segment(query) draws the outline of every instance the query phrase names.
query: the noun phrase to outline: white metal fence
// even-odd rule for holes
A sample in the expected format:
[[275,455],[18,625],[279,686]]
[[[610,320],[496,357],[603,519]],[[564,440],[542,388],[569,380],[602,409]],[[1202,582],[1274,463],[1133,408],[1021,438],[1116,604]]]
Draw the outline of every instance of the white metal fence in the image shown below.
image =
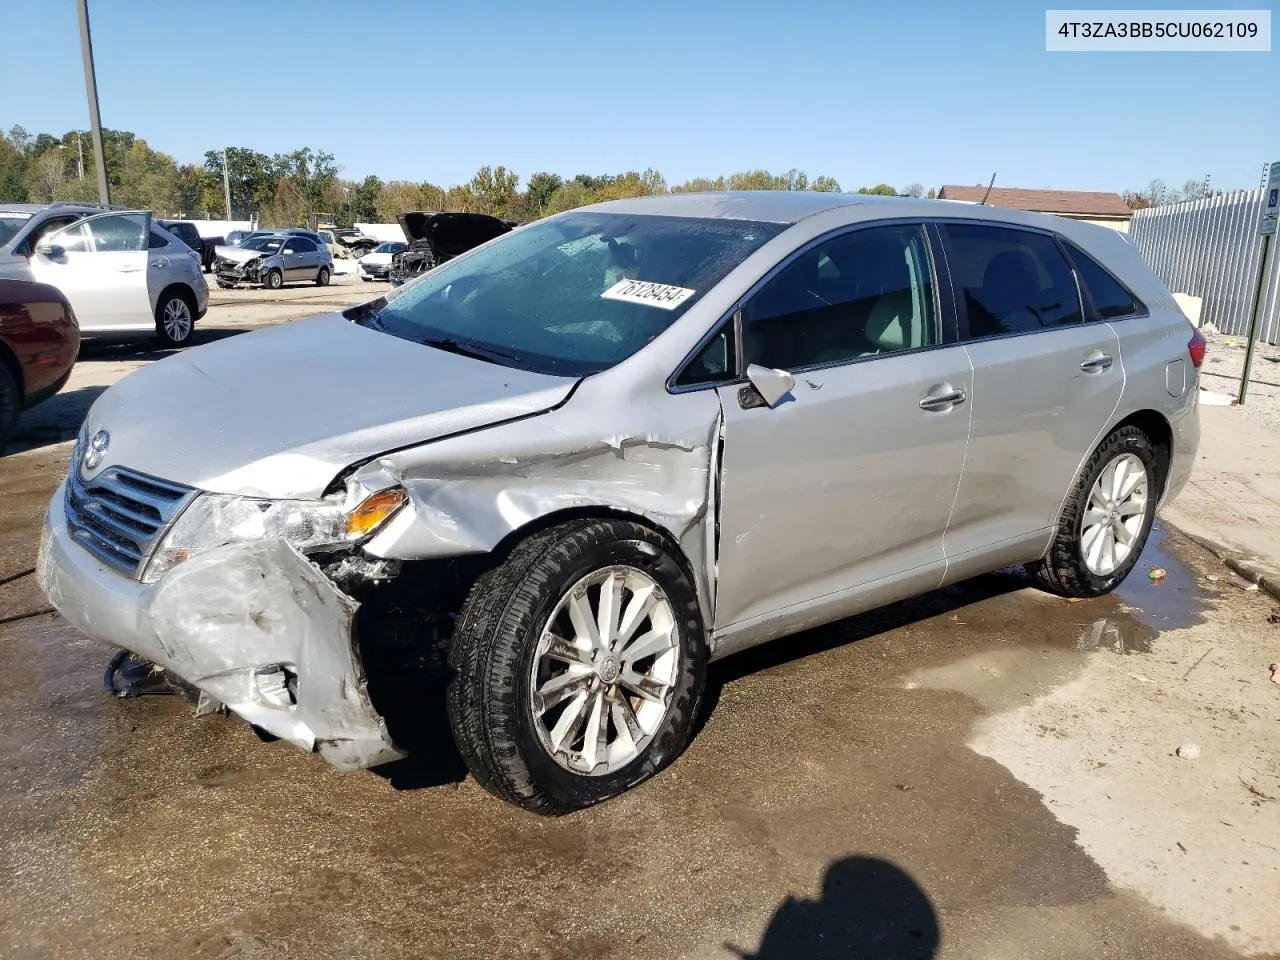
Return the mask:
[[[1247,335],[1253,296],[1256,287],[1262,243],[1258,228],[1262,190],[1252,190],[1135,211],[1130,226],[1130,235],[1144,259],[1171,290],[1203,298],[1201,323],[1211,322],[1222,332],[1235,335]],[[1260,339],[1272,344],[1280,342],[1280,270],[1273,270],[1264,291],[1264,308]]]

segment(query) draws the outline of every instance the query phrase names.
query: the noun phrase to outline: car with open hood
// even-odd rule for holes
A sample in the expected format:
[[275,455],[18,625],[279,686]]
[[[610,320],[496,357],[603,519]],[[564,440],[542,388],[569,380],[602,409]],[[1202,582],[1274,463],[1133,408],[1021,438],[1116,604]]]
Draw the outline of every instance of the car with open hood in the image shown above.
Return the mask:
[[491,239],[511,231],[517,224],[513,221],[505,220],[485,214],[456,213],[406,212],[396,217],[408,242],[407,249],[393,255],[388,276],[391,283],[397,286]]
[[[53,605],[78,629],[151,661],[195,695],[201,714],[226,710],[343,768],[372,767],[420,751],[457,748],[480,784],[504,799],[544,814],[583,808],[633,787],[667,767],[691,740],[713,659],[1009,565],[1026,564],[1036,584],[1064,596],[1089,597],[1111,592],[1137,565],[1158,507],[1186,484],[1199,442],[1197,383],[1205,342],[1125,236],[1087,223],[979,205],[808,192],[727,192],[634,198],[577,209],[503,233],[362,306],[206,345],[140,369],[102,393],[89,412],[44,527],[37,574]],[[429,735],[438,709],[453,735]]]
[[217,247],[213,267],[218,287],[233,288],[242,283],[257,284],[270,289],[278,289],[288,283],[309,282],[319,286],[329,285],[333,271],[333,261],[327,247],[310,236],[299,233],[271,233],[250,236],[235,246]]

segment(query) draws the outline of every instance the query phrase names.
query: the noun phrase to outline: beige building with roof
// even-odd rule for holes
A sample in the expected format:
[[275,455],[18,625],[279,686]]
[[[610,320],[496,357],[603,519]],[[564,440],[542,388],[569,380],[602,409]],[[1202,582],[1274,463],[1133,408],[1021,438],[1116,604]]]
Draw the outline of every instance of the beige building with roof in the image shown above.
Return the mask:
[[[1027,211],[1052,214],[1099,225],[1128,233],[1132,211],[1118,193],[1106,192],[1028,189],[1005,187],[993,187],[986,201],[988,205]],[[945,185],[937,198],[974,203],[981,202],[988,189],[983,186]]]

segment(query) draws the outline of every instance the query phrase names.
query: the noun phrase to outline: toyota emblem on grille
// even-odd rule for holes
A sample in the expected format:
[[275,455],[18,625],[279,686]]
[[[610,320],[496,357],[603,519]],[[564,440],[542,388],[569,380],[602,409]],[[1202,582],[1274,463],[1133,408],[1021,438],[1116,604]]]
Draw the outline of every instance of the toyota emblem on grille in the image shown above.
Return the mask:
[[83,459],[84,468],[91,471],[97,468],[103,459],[110,443],[110,434],[104,429],[100,429],[89,440]]

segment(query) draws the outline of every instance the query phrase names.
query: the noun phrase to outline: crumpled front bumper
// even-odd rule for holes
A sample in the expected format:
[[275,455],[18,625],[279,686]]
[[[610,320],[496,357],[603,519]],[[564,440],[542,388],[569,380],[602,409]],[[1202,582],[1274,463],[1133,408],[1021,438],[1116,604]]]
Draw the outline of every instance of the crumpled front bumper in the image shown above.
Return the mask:
[[[185,562],[152,584],[139,583],[107,568],[72,539],[66,525],[62,485],[53,496],[41,540],[37,579],[51,602],[66,619],[83,632],[158,663],[253,724],[306,750],[315,750],[336,767],[355,770],[403,758],[368,696],[366,679],[354,645],[352,622],[358,604],[341,592],[303,556],[281,539],[220,547]],[[281,667],[297,677],[291,693],[280,686]]]

